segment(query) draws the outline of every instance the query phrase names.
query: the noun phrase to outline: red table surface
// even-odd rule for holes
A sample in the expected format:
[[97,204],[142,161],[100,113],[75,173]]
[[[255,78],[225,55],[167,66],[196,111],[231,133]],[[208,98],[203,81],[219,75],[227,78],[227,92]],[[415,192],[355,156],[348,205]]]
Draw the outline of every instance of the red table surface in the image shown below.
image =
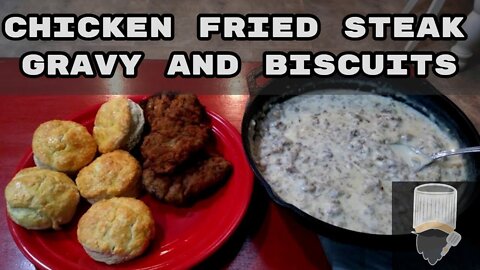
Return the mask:
[[[166,62],[162,60],[145,60],[140,66],[137,78],[133,79],[114,78],[110,79],[95,78],[91,79],[80,78],[70,79],[25,78],[19,71],[18,59],[0,59],[0,96],[2,100],[0,118],[0,216],[0,253],[3,257],[0,261],[0,269],[34,269],[33,265],[18,250],[8,230],[4,214],[5,210],[4,188],[13,176],[20,160],[30,146],[33,132],[40,123],[56,118],[67,119],[80,113],[90,106],[103,102],[107,97],[103,95],[85,95],[80,93],[93,93],[92,89],[104,93],[112,90],[119,94],[153,92],[177,90],[200,94],[201,102],[240,129],[242,117],[248,97],[246,75],[259,63],[243,63],[242,71],[237,77],[229,79],[186,79],[182,78],[166,79],[163,75]],[[223,268],[236,269],[329,269],[328,264],[316,234],[299,225],[290,213],[273,204],[263,190],[257,185],[253,193],[249,209],[238,229],[222,248],[198,266],[203,269]],[[60,89],[65,95],[45,95],[46,92]],[[19,95],[20,92],[29,92],[29,95]],[[231,92],[238,95],[224,95]],[[205,94],[215,92],[215,95]]]

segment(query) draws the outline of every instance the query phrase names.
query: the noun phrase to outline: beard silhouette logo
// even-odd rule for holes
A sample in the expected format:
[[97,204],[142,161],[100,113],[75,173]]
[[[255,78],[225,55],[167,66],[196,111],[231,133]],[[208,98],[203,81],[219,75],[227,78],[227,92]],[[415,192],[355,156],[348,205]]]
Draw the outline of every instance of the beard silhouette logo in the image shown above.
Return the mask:
[[417,252],[422,255],[424,259],[428,261],[431,266],[435,265],[443,257],[441,253],[443,249],[447,244],[446,239],[448,234],[440,230],[432,229],[433,230],[428,230],[418,234],[416,240]]
[[414,199],[413,224],[414,232],[417,236],[416,241],[417,252],[422,255],[425,260],[427,260],[430,265],[434,265],[446,255],[452,246],[457,246],[461,239],[461,235],[454,231],[456,226],[457,204],[457,193],[456,189],[448,185],[442,184],[424,184],[415,188],[414,193]]

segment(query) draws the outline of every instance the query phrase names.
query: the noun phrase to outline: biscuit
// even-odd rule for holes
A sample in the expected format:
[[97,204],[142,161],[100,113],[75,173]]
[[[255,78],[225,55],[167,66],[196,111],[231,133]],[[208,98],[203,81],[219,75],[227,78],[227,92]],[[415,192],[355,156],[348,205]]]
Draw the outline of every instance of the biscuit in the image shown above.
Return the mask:
[[140,181],[142,172],[139,162],[127,152],[122,150],[116,150],[112,152],[104,154],[94,160],[92,163],[80,170],[77,176],[76,181],[79,190],[82,197],[86,198],[90,203],[94,203],[99,200],[106,199],[113,197],[137,197],[141,187]]
[[46,229],[51,228],[56,229],[60,229],[60,225],[70,222],[73,217],[80,198],[77,188],[74,183],[68,176],[63,173],[35,167],[24,169],[18,172],[5,188],[5,195],[7,206],[7,211],[12,220],[17,224],[27,229]]
[[155,234],[155,224],[151,213],[149,209],[142,201],[132,198],[113,198],[100,201],[92,205],[88,211],[82,216],[78,224],[77,233],[77,238],[84,248],[88,255],[97,261],[103,262],[107,264],[115,264],[130,260],[140,255],[145,251]]
[[97,147],[95,141],[84,126],[72,121],[52,120],[41,124],[35,131],[33,136],[32,145],[34,156],[34,160],[37,166],[63,172],[75,172],[82,168],[93,160],[95,156]]
[[140,105],[136,103],[129,99],[128,100],[128,101],[131,113],[132,114],[133,124],[130,128],[130,131],[127,137],[128,137],[125,149],[127,150],[131,150],[132,149],[140,142],[142,133],[144,128],[145,122],[143,111],[143,110]]
[[140,140],[144,124],[144,120],[143,111],[139,105],[129,99],[122,97],[117,97],[108,101],[101,106],[96,115],[94,124],[93,135],[99,147],[99,151],[102,153],[110,152],[118,149],[131,150]]

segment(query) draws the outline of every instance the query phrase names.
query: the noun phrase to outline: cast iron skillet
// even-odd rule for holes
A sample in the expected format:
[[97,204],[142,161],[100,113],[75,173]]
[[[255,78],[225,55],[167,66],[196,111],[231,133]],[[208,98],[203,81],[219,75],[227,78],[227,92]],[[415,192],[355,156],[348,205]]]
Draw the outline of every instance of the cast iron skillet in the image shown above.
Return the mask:
[[[242,135],[243,145],[249,162],[256,176],[272,200],[279,205],[291,211],[300,222],[319,233],[339,241],[371,247],[392,248],[407,246],[412,247],[412,235],[405,234],[399,235],[380,235],[356,232],[329,224],[313,217],[283,200],[274,192],[257,167],[253,158],[251,146],[255,130],[252,120],[259,120],[268,109],[268,105],[285,101],[290,98],[302,94],[311,94],[318,91],[335,89],[344,90],[358,90],[388,96],[407,104],[424,114],[433,115],[438,125],[449,130],[452,136],[457,138],[462,146],[469,146],[480,145],[480,136],[471,122],[457,106],[425,80],[412,78],[403,78],[399,79],[358,77],[354,78],[335,77],[325,78],[311,77],[313,78],[291,78],[273,79],[265,86],[261,88],[251,97],[242,120]],[[469,180],[476,181],[469,185],[467,191],[458,207],[457,228],[459,223],[468,223],[477,215],[467,214],[476,209],[475,205],[480,205],[476,195],[479,190],[477,183],[480,178],[480,154],[465,155]]]

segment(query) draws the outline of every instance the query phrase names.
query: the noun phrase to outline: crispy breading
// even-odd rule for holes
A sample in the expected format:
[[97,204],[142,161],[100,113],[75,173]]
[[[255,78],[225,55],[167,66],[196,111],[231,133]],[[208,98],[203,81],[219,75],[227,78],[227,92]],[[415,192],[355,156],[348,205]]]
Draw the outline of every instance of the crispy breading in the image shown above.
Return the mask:
[[206,114],[205,108],[199,102],[195,95],[185,94],[161,94],[148,99],[145,106],[145,115],[151,129],[150,134],[146,135],[141,148],[141,152],[144,159],[144,168],[151,168],[156,173],[170,173],[174,171],[176,167],[180,165],[205,146],[209,137],[209,125]]
[[153,132],[145,136],[144,141],[141,147],[141,153],[145,160],[143,164],[144,168],[150,168],[157,173],[169,173],[174,171],[176,167],[188,160],[192,154],[197,152],[204,147],[209,137],[209,127],[203,126],[190,125],[184,127],[177,132],[172,132],[172,129],[161,131]]
[[161,200],[171,204],[181,205],[191,202],[197,197],[226,178],[231,168],[231,164],[220,156],[206,156],[204,152],[210,137],[211,129],[208,116],[205,109],[194,95],[176,94],[162,94],[148,99],[144,106],[145,116],[150,128],[150,133],[146,135],[140,150],[144,160],[142,181],[146,190]]
[[150,126],[152,131],[160,131],[180,128],[189,125],[193,125],[208,124],[208,118],[204,107],[200,103],[195,95],[187,94],[181,94],[177,95],[173,94],[163,94],[149,98],[145,106],[145,112],[147,121]]
[[157,174],[151,169],[145,169],[143,172],[142,182],[146,190],[162,201],[178,205],[183,205],[202,195],[212,187],[216,186],[225,179],[231,170],[231,163],[219,156],[208,156],[210,157],[200,159],[195,162],[185,170],[177,172],[173,174]]
[[144,111],[147,122],[147,123],[151,125],[155,120],[155,119],[162,118],[162,119],[166,117],[166,112],[168,108],[169,108],[171,103],[171,99],[173,99],[173,96],[169,94],[161,94],[161,95],[150,97],[147,101],[144,107]]

